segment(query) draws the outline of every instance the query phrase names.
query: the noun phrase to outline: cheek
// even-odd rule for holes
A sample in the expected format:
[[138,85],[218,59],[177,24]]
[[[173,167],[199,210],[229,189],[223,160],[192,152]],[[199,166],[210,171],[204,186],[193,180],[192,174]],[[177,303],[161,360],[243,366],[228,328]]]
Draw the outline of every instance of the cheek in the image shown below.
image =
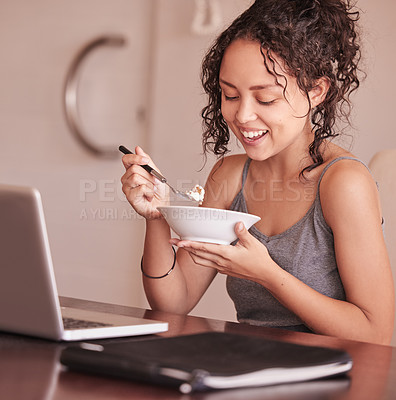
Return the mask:
[[298,90],[298,92],[296,89],[296,91],[289,101],[290,107],[290,111],[293,116],[302,118],[308,115],[309,113],[309,101],[305,95]]
[[232,102],[231,104],[222,102],[221,108],[221,112],[223,117],[226,121],[228,123],[230,123],[234,121],[236,112],[235,106],[232,105]]

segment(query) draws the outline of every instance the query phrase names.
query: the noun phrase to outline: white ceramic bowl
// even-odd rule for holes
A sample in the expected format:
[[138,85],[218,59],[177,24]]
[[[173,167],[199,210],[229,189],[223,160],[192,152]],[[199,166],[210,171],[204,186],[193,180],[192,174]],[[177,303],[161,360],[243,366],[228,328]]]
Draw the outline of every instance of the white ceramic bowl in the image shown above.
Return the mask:
[[245,213],[227,210],[201,207],[175,206],[165,206],[163,207],[158,207],[158,209],[164,217],[171,228],[175,233],[179,235],[181,239],[220,244],[229,244],[237,239],[234,229],[236,223],[242,221],[247,229],[260,220],[260,217]]

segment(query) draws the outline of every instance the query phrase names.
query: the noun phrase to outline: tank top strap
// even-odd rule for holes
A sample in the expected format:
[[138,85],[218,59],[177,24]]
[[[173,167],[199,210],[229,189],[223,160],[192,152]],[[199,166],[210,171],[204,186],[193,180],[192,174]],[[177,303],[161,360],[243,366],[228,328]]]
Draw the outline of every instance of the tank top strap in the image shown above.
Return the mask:
[[[319,193],[319,190],[320,184],[326,171],[334,164],[339,161],[346,159],[353,160],[361,163],[362,164],[371,172],[368,166],[362,161],[357,158],[349,156],[342,156],[336,158],[329,163],[323,170],[319,178],[318,183],[317,189]],[[242,173],[242,185],[241,190],[243,189],[246,181],[249,168],[252,159],[248,158],[245,163],[244,166]]]
[[319,178],[318,183],[318,190],[319,192],[319,187],[324,175],[326,172],[332,165],[341,160],[347,159],[352,160],[359,162],[365,166],[368,170],[368,166],[365,163],[358,159],[354,157],[348,156],[340,156],[342,157],[338,157],[331,161],[323,170]]
[[246,181],[249,168],[250,164],[252,160],[253,159],[248,158],[245,163],[244,166],[242,173],[242,185],[241,190],[243,189]]

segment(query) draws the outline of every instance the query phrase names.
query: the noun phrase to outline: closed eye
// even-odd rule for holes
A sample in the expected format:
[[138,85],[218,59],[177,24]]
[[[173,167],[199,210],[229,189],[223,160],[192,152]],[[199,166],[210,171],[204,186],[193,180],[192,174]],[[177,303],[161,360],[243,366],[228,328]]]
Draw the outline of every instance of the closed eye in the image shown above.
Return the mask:
[[274,103],[275,102],[275,98],[274,100],[268,101],[263,101],[257,100],[257,102],[261,105],[270,105]]
[[224,94],[224,96],[225,100],[230,101],[239,99],[238,98],[238,96],[228,96]]

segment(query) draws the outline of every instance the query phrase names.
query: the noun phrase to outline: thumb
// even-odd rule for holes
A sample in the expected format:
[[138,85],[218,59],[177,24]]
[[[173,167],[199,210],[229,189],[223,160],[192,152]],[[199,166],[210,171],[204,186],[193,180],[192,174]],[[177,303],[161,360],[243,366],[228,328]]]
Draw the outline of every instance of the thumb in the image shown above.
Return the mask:
[[241,244],[243,244],[247,243],[250,239],[250,235],[248,231],[244,225],[243,222],[238,222],[235,226],[235,232]]
[[144,152],[144,151],[140,146],[136,146],[135,149],[135,153],[138,155],[145,157],[150,158],[148,154]]
[[144,164],[148,164],[153,168],[157,170],[160,172],[157,167],[152,160],[150,156],[146,153],[144,151],[140,146],[136,146],[135,148],[135,152],[137,156],[138,155],[142,157],[142,162],[143,160]]

